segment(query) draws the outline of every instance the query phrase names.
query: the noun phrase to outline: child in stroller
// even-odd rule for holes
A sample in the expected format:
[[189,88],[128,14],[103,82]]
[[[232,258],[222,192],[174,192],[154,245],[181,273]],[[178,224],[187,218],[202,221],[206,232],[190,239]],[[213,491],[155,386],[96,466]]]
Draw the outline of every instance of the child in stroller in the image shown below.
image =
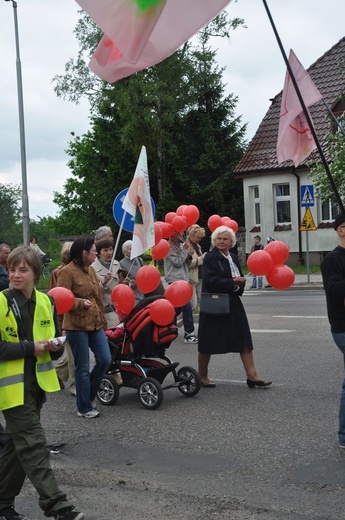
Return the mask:
[[[173,322],[165,326],[160,326],[153,322],[150,313],[150,304],[164,296],[147,296],[139,302],[127,317],[122,316],[123,321],[114,329],[106,331],[110,348],[112,360],[108,373],[101,382],[97,395],[100,402],[105,405],[113,405],[119,397],[119,387],[114,376],[115,372],[120,371],[122,380],[122,386],[136,389],[140,401],[144,407],[151,410],[159,407],[163,401],[163,390],[175,387],[185,396],[192,397],[200,391],[200,380],[197,372],[193,367],[185,366],[177,370],[179,363],[173,362],[166,356],[165,351],[177,336],[176,317]],[[170,372],[173,377],[173,382],[162,387],[164,380]]]

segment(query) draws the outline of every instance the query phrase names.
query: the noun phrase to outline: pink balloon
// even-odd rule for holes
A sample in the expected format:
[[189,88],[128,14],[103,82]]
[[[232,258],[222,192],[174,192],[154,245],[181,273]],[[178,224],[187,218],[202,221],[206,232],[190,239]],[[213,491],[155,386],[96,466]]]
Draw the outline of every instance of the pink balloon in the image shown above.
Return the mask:
[[161,226],[159,222],[154,222],[154,227],[155,241],[155,245],[162,239],[163,233]]
[[247,262],[247,266],[250,272],[256,275],[265,275],[269,272],[273,265],[272,257],[268,253],[263,250],[257,250],[250,254]]
[[159,285],[161,281],[161,276],[159,270],[155,266],[151,265],[145,265],[138,270],[135,280],[137,286],[140,291],[144,294],[150,293],[156,289]]
[[170,245],[168,241],[167,240],[162,238],[151,250],[152,258],[155,260],[160,260],[166,257],[168,254],[170,250]]
[[164,326],[172,323],[175,317],[175,310],[173,306],[169,301],[164,298],[160,298],[151,303],[149,307],[150,316],[153,322],[159,325]]
[[46,293],[54,299],[55,306],[58,314],[63,314],[70,311],[73,307],[75,302],[75,297],[72,291],[66,288],[62,287],[55,287],[51,289]]
[[191,226],[197,222],[200,216],[200,213],[198,208],[194,205],[190,205],[185,208],[185,209],[183,213],[183,217],[185,218],[187,223],[187,227]]
[[181,307],[187,304],[191,300],[193,293],[193,289],[190,283],[182,280],[179,280],[174,282],[166,288],[164,295],[166,299],[170,301],[175,308]]
[[177,208],[176,213],[179,216],[183,216],[185,209],[189,206],[185,205],[181,205]]
[[273,262],[274,265],[283,264],[287,259],[289,255],[289,249],[287,245],[283,242],[281,241],[273,241],[275,242],[271,242],[265,246],[264,250],[270,254],[272,258]]
[[267,282],[273,287],[279,290],[283,290],[288,288],[294,283],[295,277],[294,271],[288,266],[284,264],[274,265],[272,268],[266,276]]
[[135,294],[133,290],[128,285],[124,284],[117,284],[113,289],[111,293],[111,299],[117,311],[121,313],[126,315],[130,313],[134,306],[135,302]]
[[173,219],[177,216],[177,213],[173,212],[168,212],[165,216],[165,222],[171,224]]
[[217,228],[224,224],[223,223],[221,218],[219,215],[215,214],[215,215],[210,216],[208,220],[208,226],[211,232],[215,231],[216,227]]
[[187,227],[187,223],[185,218],[181,216],[176,216],[172,221],[172,223],[171,224],[175,232],[184,232]]

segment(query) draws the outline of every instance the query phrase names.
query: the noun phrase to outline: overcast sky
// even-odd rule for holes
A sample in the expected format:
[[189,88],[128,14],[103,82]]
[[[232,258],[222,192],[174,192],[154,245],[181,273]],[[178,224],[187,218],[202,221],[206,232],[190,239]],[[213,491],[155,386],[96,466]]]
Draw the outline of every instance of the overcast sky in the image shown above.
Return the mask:
[[[78,48],[73,32],[78,18],[78,5],[72,0],[59,0],[55,2],[38,0],[17,0],[20,49],[23,83],[28,192],[29,196],[30,218],[37,220],[38,216],[55,216],[58,209],[52,202],[53,191],[62,191],[64,182],[69,175],[67,165],[68,157],[65,152],[72,131],[79,135],[87,131],[89,123],[87,102],[77,106],[56,97],[51,81],[54,75],[63,73],[65,63],[76,56]],[[219,50],[218,57],[219,65],[227,67],[224,77],[228,91],[238,96],[237,115],[242,115],[242,123],[248,123],[247,140],[251,139],[270,104],[269,99],[275,96],[283,87],[286,68],[263,4],[262,0],[239,0],[228,5],[229,16],[244,18],[248,29],[239,28],[233,33],[230,41],[216,40],[215,45]],[[344,0],[288,0],[266,0],[287,54],[292,47],[304,67],[308,67],[344,36]],[[21,185],[22,176],[20,153],[14,25],[12,2],[0,2],[0,182]]]

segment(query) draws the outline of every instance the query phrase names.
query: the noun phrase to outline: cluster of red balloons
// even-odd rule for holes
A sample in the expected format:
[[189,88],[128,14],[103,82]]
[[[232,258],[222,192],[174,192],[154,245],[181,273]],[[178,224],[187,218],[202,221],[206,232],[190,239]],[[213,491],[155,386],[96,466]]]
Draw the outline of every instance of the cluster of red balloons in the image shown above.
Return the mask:
[[[189,282],[180,280],[182,281],[176,281],[167,287],[164,294],[164,298],[159,299],[150,304],[150,315],[153,322],[159,325],[166,325],[172,322],[175,316],[175,309],[186,305],[191,299],[193,292],[193,288]],[[111,298],[117,312],[123,315],[128,315],[134,307],[135,303],[135,295],[133,290],[128,286],[124,284],[119,284],[112,289]],[[147,265],[140,268],[136,276],[136,284],[139,290],[144,294],[150,293],[157,289],[161,280],[161,276],[159,271],[154,265]]]
[[261,276],[265,275],[268,283],[273,287],[277,289],[282,290],[289,288],[293,283],[295,279],[295,275],[292,269],[283,263],[287,260],[289,253],[289,248],[283,241],[273,241],[266,245],[264,249],[255,251],[251,253],[248,259],[247,264],[249,271],[256,275]]
[[213,232],[217,228],[224,225],[228,227],[234,231],[234,233],[237,233],[238,229],[238,223],[234,220],[227,216],[222,217],[217,214],[213,214],[215,215],[210,216],[208,220],[208,226],[210,231]]
[[168,212],[165,216],[165,221],[157,221],[154,223],[155,231],[155,244],[151,250],[152,258],[155,260],[160,260],[164,258],[168,255],[170,248],[169,244],[167,240],[169,238],[176,232],[182,232],[192,225],[196,223],[200,215],[198,208],[194,205],[182,205],[177,208],[176,212]]

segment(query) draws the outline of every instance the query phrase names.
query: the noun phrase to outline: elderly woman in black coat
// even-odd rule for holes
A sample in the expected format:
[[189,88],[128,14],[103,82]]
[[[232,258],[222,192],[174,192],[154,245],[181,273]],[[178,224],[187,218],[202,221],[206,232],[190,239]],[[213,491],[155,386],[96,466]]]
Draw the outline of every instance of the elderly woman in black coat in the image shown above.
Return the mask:
[[240,265],[237,257],[228,251],[237,243],[235,233],[229,228],[225,226],[220,226],[212,234],[211,239],[214,247],[205,256],[203,266],[203,279],[202,292],[215,293],[227,293],[230,300],[230,314],[222,315],[212,315],[201,312],[199,322],[198,365],[202,387],[212,387],[216,386],[208,377],[208,367],[211,355],[236,352],[240,354],[247,378],[247,383],[250,388],[271,386],[272,382],[258,378],[253,357],[253,345],[247,317],[240,298],[243,293],[245,285],[245,279],[241,271]]

